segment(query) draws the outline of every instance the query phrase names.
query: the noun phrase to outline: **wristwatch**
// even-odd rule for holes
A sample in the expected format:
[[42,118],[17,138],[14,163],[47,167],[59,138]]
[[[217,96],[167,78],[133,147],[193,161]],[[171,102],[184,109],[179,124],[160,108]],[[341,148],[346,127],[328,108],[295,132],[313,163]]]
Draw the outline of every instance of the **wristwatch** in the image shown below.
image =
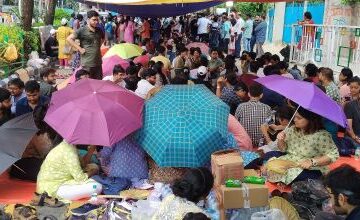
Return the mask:
[[311,158],[310,161],[311,159],[312,167],[314,167],[318,166],[317,161],[315,159]]

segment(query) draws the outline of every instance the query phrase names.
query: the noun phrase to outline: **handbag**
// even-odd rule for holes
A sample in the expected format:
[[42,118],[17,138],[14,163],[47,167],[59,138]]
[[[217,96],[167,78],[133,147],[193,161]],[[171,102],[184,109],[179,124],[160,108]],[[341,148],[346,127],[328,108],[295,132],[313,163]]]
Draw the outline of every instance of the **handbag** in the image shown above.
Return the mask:
[[67,219],[66,215],[68,211],[68,207],[69,206],[64,203],[59,201],[55,198],[50,197],[46,192],[40,195],[35,193],[35,199],[33,200],[33,204],[36,210],[36,214],[38,219],[41,220],[65,220]]
[[71,54],[72,50],[72,47],[69,45],[65,45],[63,49],[63,53],[66,54]]

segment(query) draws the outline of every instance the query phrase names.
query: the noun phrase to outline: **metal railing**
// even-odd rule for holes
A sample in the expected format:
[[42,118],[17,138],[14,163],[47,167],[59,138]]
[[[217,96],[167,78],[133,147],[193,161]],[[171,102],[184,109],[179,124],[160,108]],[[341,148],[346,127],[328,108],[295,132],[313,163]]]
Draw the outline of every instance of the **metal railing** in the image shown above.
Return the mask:
[[302,65],[311,62],[320,67],[321,66],[332,68],[334,71],[339,72],[344,67],[350,67],[356,75],[360,65],[360,26],[348,26],[326,25],[318,25],[310,24],[302,25],[294,24],[292,27],[292,32],[290,56],[290,62],[296,63]]

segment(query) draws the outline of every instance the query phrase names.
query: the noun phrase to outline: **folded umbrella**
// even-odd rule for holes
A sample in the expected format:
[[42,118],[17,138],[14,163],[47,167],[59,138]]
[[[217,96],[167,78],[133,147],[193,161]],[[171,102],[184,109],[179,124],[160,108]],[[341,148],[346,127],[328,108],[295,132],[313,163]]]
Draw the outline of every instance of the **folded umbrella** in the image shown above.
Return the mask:
[[29,113],[22,115],[11,120],[0,126],[0,174],[2,173],[18,160],[21,159],[22,155],[26,148],[29,143],[38,130],[34,122],[32,113]]
[[212,153],[222,148],[227,140],[227,123],[229,112],[229,107],[212,93],[203,85],[194,85],[190,86],[184,85],[167,85],[151,99],[146,102],[144,112],[144,118],[143,127],[138,134],[138,142],[160,167],[197,167],[202,166],[208,162]]
[[315,85],[315,84],[308,82],[291,79],[284,77],[276,75],[272,75],[264,77],[255,79],[255,81],[276,92],[291,100],[304,108],[328,119],[343,127],[347,127],[347,120],[345,115],[341,106],[334,101]]
[[44,120],[65,139],[68,143],[75,144],[86,144],[107,146],[111,146],[129,134],[138,129],[142,126],[142,112],[144,100],[137,96],[135,94],[108,81],[95,80],[91,79],[83,79],[59,91],[53,93],[49,109]]
[[122,58],[123,59],[127,59],[139,56],[142,54],[143,50],[142,48],[137,45],[129,43],[122,43],[120,44],[116,44],[108,50],[104,56],[104,58],[110,57],[114,55],[116,55]]
[[102,68],[104,77],[105,76],[112,75],[113,73],[114,66],[119,64],[125,71],[129,66],[130,65],[129,62],[123,59],[117,55],[113,55],[103,59]]

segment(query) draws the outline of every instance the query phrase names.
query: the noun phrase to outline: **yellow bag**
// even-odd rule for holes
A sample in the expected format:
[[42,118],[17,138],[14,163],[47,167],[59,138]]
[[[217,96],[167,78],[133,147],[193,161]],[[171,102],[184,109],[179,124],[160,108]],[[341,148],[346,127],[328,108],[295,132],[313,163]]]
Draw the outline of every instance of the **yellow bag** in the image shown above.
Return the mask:
[[9,45],[5,50],[5,52],[3,56],[6,60],[10,62],[14,61],[18,59],[18,53],[16,48],[14,44],[9,44]]

